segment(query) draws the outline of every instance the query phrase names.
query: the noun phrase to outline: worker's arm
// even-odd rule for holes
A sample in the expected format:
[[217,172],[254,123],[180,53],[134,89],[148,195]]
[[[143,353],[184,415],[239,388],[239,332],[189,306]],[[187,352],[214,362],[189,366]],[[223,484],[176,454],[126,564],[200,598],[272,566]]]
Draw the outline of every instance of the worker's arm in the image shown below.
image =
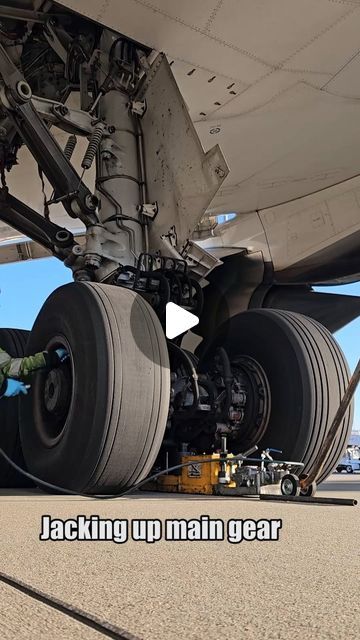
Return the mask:
[[13,358],[6,352],[0,349],[0,369],[4,377],[9,377],[17,379],[25,378],[30,374],[40,369],[54,367],[60,363],[59,355],[55,352],[40,352],[34,355],[21,358]]
[[67,351],[61,348],[50,352],[44,351],[31,356],[26,356],[22,358],[13,358],[6,352],[0,348],[0,398],[4,395],[7,389],[7,382],[10,378],[14,381],[24,379],[32,373],[38,370],[47,368],[50,369],[59,366],[64,359],[68,356]]

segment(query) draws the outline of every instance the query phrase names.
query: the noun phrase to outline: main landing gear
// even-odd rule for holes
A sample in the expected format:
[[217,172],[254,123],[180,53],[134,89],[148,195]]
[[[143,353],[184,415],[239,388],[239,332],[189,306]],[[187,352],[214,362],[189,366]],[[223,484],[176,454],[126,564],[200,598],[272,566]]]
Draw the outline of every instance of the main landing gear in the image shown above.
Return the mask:
[[[78,283],[61,287],[50,296],[37,318],[27,346],[28,353],[63,346],[71,356],[57,370],[37,373],[29,396],[21,399],[20,428],[25,459],[31,473],[54,484],[82,492],[95,493],[113,493],[135,484],[147,476],[153,468],[177,463],[184,452],[212,453],[220,448],[222,436],[226,434],[229,448],[235,454],[255,445],[262,449],[273,447],[281,449],[283,458],[304,462],[304,474],[311,471],[349,379],[348,369],[343,354],[331,334],[315,321],[295,313],[265,310],[247,311],[231,319],[196,357],[173,343],[166,343],[163,327],[155,312],[142,296],[128,289],[92,283]],[[329,450],[320,481],[332,471],[347,441],[352,415],[350,409],[344,417],[340,431]],[[289,477],[284,479],[284,490],[295,496],[301,487]]]

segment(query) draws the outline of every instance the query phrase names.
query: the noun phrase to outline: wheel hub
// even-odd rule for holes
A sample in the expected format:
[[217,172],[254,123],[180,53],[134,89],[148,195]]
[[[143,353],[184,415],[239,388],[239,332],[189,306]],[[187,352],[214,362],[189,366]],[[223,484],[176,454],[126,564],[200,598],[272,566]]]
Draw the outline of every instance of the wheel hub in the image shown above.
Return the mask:
[[283,483],[283,489],[284,495],[291,495],[293,490],[293,486],[291,482],[288,480],[284,480]]
[[242,448],[250,448],[258,443],[266,431],[270,415],[271,407],[271,396],[269,384],[266,374],[258,362],[252,358],[245,356],[239,356],[231,361],[232,369],[240,381],[245,395],[246,401],[244,407],[244,413],[239,434]]
[[[72,356],[59,366],[47,372],[42,372],[38,375],[34,391],[38,395],[39,403],[39,413],[37,421],[39,434],[44,444],[48,447],[54,446],[62,437],[66,427],[67,419],[71,405],[73,393],[73,383]],[[46,346],[46,350],[51,351],[60,347],[65,348],[68,353],[71,354],[71,349],[67,342],[62,338],[56,335]]]
[[71,397],[71,385],[68,373],[64,365],[56,369],[50,371],[46,379],[44,389],[44,402],[47,411],[57,417],[64,417],[68,410]]

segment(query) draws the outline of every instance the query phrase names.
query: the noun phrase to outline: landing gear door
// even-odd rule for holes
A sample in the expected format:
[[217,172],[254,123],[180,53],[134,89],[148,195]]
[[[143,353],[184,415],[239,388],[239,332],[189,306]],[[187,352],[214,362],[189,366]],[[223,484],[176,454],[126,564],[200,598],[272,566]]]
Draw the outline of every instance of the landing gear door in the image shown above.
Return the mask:
[[149,228],[150,250],[155,251],[164,246],[159,237],[169,235],[172,226],[174,228],[171,234],[172,243],[179,252],[193,232],[229,172],[226,162],[217,144],[205,154],[185,103],[177,85],[168,62],[164,54],[159,54],[155,60],[137,99],[146,99],[147,109],[142,119],[145,153],[146,175],[149,202],[158,202],[159,212]]

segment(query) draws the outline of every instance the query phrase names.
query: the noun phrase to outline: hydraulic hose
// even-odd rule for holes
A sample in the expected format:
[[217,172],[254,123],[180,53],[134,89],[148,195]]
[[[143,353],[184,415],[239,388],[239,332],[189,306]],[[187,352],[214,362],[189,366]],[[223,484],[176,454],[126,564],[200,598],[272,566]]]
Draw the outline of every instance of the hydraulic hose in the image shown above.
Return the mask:
[[168,346],[169,350],[175,352],[183,361],[188,369],[190,369],[191,375],[191,382],[193,393],[193,403],[190,410],[186,412],[188,416],[189,415],[196,410],[199,404],[200,397],[197,372],[191,359],[187,353],[178,346],[171,342],[168,342]]
[[231,364],[227,353],[223,347],[219,347],[217,351],[221,360],[223,370],[226,395],[226,401],[225,406],[223,412],[224,418],[228,418],[229,413],[232,401],[232,391],[233,377],[231,368]]
[[[87,494],[62,487],[56,485],[40,479],[21,468],[8,456],[2,448],[0,448],[0,455],[12,468],[25,477],[41,487],[55,492],[71,496],[79,496],[92,499],[108,500],[126,496],[139,489],[146,484],[155,480],[161,476],[188,466],[192,465],[193,461],[190,461],[166,468],[146,478],[130,488],[126,488],[117,494],[109,495]],[[237,456],[218,457],[220,462],[229,462],[234,463],[239,460],[247,461],[246,454],[240,454]],[[214,458],[208,458],[201,461],[201,464],[214,463]],[[261,460],[253,459],[248,458],[253,462],[257,461],[261,463]],[[299,463],[287,463],[295,465],[299,466]],[[286,462],[281,463],[286,464]]]

